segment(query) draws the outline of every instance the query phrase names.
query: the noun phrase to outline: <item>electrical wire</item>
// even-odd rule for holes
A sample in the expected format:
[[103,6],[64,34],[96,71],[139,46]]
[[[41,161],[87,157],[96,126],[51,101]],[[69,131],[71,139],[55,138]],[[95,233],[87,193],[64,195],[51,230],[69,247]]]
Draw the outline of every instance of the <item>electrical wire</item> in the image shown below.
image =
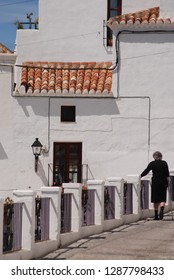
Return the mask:
[[[80,69],[83,70],[110,70],[112,71],[118,68],[119,67],[120,59],[120,53],[119,49],[120,45],[120,38],[119,40],[120,35],[125,34],[147,34],[149,33],[154,34],[159,33],[163,34],[170,33],[170,34],[174,33],[174,30],[155,30],[137,31],[126,30],[122,30],[117,33],[115,43],[116,54],[116,58],[115,65],[112,65],[114,66],[108,68],[106,67],[85,67]],[[78,70],[81,68],[73,67],[64,67],[66,68],[60,67],[50,67],[30,65],[26,65],[16,64],[15,67],[24,68],[42,69],[51,70]],[[0,66],[12,66],[10,65],[4,64],[0,64]]]
[[[163,34],[170,33],[170,34],[174,33],[174,30],[156,30],[136,31],[126,30],[122,30],[117,33],[115,43],[116,54],[116,58],[115,65],[112,65],[114,66],[108,68],[106,67],[86,67],[80,69],[82,70],[111,70],[111,71],[115,70],[119,67],[120,59],[120,50],[119,52],[120,44],[120,38],[119,40],[120,35],[125,34],[147,34],[149,33],[154,34],[159,33]],[[73,67],[64,67],[66,68],[60,67],[50,67],[31,65],[26,65],[16,64],[15,67],[24,68],[42,69],[51,70],[81,70],[79,69],[81,68]],[[0,66],[10,66],[12,65],[4,64],[0,64]]]
[[[113,71],[116,70],[119,65],[120,57],[119,46],[120,42],[119,38],[121,34],[146,34],[150,33],[152,34],[159,33],[163,34],[170,33],[174,33],[174,31],[170,30],[159,30],[151,31],[153,30],[142,31],[138,31],[122,30],[117,33],[115,42],[116,56],[115,64],[111,67],[107,68],[108,67],[95,67],[93,68],[89,67],[85,67],[81,69],[84,70],[109,70]],[[48,67],[40,66],[22,65],[18,65],[20,64],[14,66],[18,67],[22,67],[38,69],[57,70],[79,70],[79,68],[73,67],[60,68],[58,67]]]
[[[151,109],[151,100],[149,96],[119,96],[119,75],[120,63],[121,59],[120,58],[120,35],[125,34],[160,34],[173,34],[174,32],[174,31],[170,30],[156,30],[138,31],[122,30],[117,33],[115,42],[116,56],[116,61],[112,68],[100,67],[93,68],[89,67],[83,68],[83,70],[94,70],[92,69],[101,70],[112,70],[112,71],[116,69],[118,70],[118,74],[117,91],[117,96],[115,97],[110,97],[116,99],[139,98],[147,98],[149,102],[148,125],[148,160],[149,162],[150,142],[150,133]],[[65,70],[63,69],[70,70],[79,70],[79,68],[71,67],[61,68],[49,67],[33,66],[27,65],[14,65],[17,67],[40,68],[38,69],[46,69]],[[49,149],[50,147],[50,136],[48,133],[48,137]],[[50,120],[48,120],[48,132],[50,129]],[[50,106],[50,101],[49,103],[49,108]],[[50,116],[50,112],[49,110],[49,114]]]
[[148,163],[149,161],[150,152],[151,140],[150,142],[151,136],[151,100],[150,96],[120,96],[119,93],[119,72],[121,59],[120,56],[120,36],[123,34],[174,34],[174,30],[150,30],[140,31],[126,30],[122,30],[117,33],[116,38],[115,47],[116,45],[116,59],[118,72],[117,79],[117,99],[130,98],[146,98],[149,100],[148,119]]
[[94,32],[82,34],[73,35],[69,36],[56,38],[44,40],[39,41],[35,41],[19,44],[17,45],[20,46],[27,46],[25,45],[29,46],[27,45],[39,44],[47,42],[60,41],[68,39],[72,39],[75,38],[88,36],[93,35],[97,35],[97,36],[101,34],[101,31],[96,31]]
[[122,30],[118,32],[116,36],[115,47],[116,45],[116,55],[117,67],[119,67],[120,59],[120,50],[119,52],[120,44],[120,39],[119,39],[122,34],[174,34],[174,30],[143,30],[139,31],[129,30]]
[[[114,60],[114,64],[108,68],[106,67],[86,67],[82,68],[72,67],[64,67],[66,68],[60,67],[54,67],[42,66],[30,65],[26,65],[18,64],[14,65],[15,67],[22,68],[38,69],[45,70],[43,69],[50,70],[109,70],[114,71],[117,67],[117,59],[116,62]],[[0,66],[12,66],[9,64],[1,64],[0,62]],[[98,34],[101,32],[97,32]],[[81,36],[83,35],[78,35]],[[76,64],[78,63],[73,63]],[[65,61],[64,63],[66,63]],[[88,63],[87,61],[86,63]],[[99,61],[98,63],[100,63]],[[68,65],[68,62],[67,63]]]
[[19,64],[15,65],[16,67],[29,68],[40,69],[55,70],[109,70],[113,71],[116,67],[116,63],[113,67],[106,68],[108,67],[86,67],[82,68],[72,67],[64,67],[66,68],[58,67],[50,67],[38,66],[22,65],[17,65]]
[[23,3],[33,2],[37,0],[27,0],[25,1],[20,1],[12,3],[10,3],[0,4],[0,8],[1,7],[9,6],[16,5]]

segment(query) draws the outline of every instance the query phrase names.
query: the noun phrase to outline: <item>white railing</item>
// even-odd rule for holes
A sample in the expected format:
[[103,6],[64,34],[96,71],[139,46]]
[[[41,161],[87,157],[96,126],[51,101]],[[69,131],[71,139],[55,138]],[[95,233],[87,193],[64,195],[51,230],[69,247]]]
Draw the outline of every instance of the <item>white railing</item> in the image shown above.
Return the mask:
[[[61,197],[62,187],[42,187],[40,190],[40,197],[45,197],[50,198],[49,221],[49,240],[39,242],[35,242],[35,200],[37,193],[31,190],[19,190],[13,191],[13,196],[12,198],[14,202],[23,203],[22,220],[22,231],[21,250],[3,253],[3,211],[4,199],[0,199],[0,259],[6,260],[10,259],[14,260],[21,259],[25,260],[39,258],[61,247],[69,244],[77,240],[94,234],[98,234],[104,231],[110,230],[123,224],[135,222],[141,219],[146,219],[154,216],[153,206],[150,200],[150,190],[149,193],[149,209],[141,209],[141,181],[139,176],[131,175],[124,179],[120,177],[110,177],[106,182],[102,180],[89,180],[86,187],[90,190],[94,190],[94,206],[94,225],[86,226],[82,226],[82,185],[77,183],[69,183],[63,184],[64,192],[72,194],[71,209],[71,232],[61,233]],[[113,219],[109,220],[104,219],[104,185],[115,187],[115,216]],[[124,185],[126,181],[127,186],[132,186],[132,213],[128,215],[124,213]],[[174,205],[168,190],[167,204],[166,202],[165,213],[173,209],[174,209]],[[150,181],[150,177],[146,177],[145,179]]]

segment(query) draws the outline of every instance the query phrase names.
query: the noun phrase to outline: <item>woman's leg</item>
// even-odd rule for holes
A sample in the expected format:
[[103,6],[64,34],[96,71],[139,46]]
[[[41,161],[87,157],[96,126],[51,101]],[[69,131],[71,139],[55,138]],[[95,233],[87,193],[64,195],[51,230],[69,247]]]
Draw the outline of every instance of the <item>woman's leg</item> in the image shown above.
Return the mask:
[[165,202],[161,202],[160,205],[161,208],[162,206],[165,207]]
[[159,219],[162,220],[164,215],[164,212],[165,202],[161,202],[160,205]]
[[159,220],[158,215],[158,211],[159,203],[154,203],[154,207],[155,217],[154,219],[157,220]]

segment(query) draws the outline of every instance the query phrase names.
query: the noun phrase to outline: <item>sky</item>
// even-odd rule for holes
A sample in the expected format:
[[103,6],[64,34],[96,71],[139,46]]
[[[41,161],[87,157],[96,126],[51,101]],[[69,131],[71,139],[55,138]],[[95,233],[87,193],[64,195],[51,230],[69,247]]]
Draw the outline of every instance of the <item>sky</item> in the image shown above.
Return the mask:
[[[0,0],[0,43],[1,43],[11,50],[14,51],[15,47],[15,43],[16,33],[17,28],[15,24],[16,21],[24,22],[28,22],[27,16],[26,14],[34,13],[31,17],[33,22],[38,16],[38,0]],[[29,28],[29,26],[25,25],[24,24],[24,28]]]

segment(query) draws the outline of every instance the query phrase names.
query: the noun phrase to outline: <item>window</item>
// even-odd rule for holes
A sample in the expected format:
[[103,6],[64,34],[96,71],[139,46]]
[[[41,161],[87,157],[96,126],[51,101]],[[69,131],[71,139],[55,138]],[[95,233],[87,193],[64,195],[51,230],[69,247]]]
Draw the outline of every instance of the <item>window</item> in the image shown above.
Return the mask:
[[[107,20],[111,17],[118,16],[116,15],[121,15],[122,7],[122,0],[107,0]],[[113,33],[111,29],[107,27],[107,46],[112,46],[113,42]]]
[[61,122],[75,122],[76,118],[76,112],[75,108],[76,110],[75,106],[61,106]]
[[63,143],[55,142],[54,145],[54,154],[53,175],[53,184],[56,185],[61,186],[63,182],[64,183],[72,182],[77,183],[75,182],[81,183],[82,181],[82,143]]

